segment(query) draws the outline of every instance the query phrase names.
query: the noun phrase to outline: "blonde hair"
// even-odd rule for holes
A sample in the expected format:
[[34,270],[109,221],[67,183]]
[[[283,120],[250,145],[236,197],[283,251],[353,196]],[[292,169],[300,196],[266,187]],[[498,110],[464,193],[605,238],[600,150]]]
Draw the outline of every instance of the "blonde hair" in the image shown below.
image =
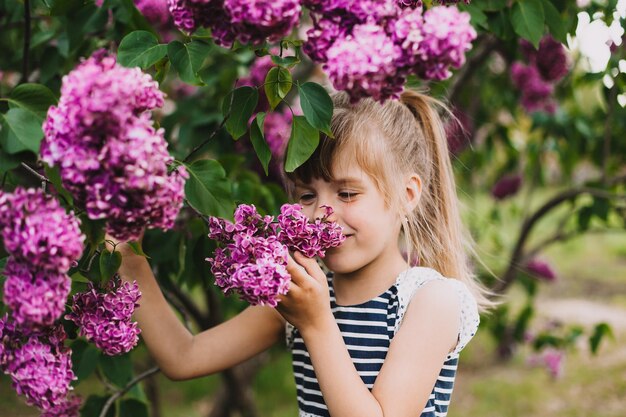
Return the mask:
[[[287,173],[286,187],[290,198],[294,196],[293,183],[298,179],[308,184],[313,178],[322,178],[328,182],[333,178],[331,170],[339,155],[350,155],[372,179],[385,198],[385,203],[402,214],[402,226],[408,261],[417,256],[420,266],[432,267],[446,277],[458,279],[465,283],[476,299],[481,312],[486,312],[498,303],[489,298],[495,296],[477,280],[469,261],[469,254],[476,256],[473,240],[461,222],[453,172],[448,152],[447,141],[443,123],[436,109],[451,114],[445,105],[435,99],[415,91],[408,90],[402,93],[399,101],[389,100],[382,105],[370,98],[351,103],[347,93],[339,92],[332,95],[334,109],[331,125],[334,139],[322,136],[320,144],[310,159],[292,173]],[[393,181],[414,172],[418,174],[422,182],[422,191],[417,206],[410,213],[404,209],[405,203],[402,199],[405,194],[403,181]]]

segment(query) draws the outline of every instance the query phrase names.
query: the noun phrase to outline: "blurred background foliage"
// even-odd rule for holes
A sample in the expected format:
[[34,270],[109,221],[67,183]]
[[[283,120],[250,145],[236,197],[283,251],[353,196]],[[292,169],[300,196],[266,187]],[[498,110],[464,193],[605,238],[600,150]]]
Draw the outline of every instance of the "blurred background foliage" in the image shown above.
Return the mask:
[[[447,81],[427,83],[412,77],[407,85],[424,88],[450,105],[461,124],[449,123],[449,141],[464,217],[478,245],[477,271],[481,280],[507,300],[493,315],[482,317],[481,330],[464,354],[450,416],[471,415],[496,416],[623,416],[619,405],[626,390],[626,351],[623,346],[626,318],[626,140],[626,57],[622,39],[626,4],[620,1],[475,0],[458,6],[469,12],[479,35],[465,65]],[[203,215],[231,216],[235,203],[253,203],[264,213],[276,213],[285,200],[274,157],[266,175],[247,133],[234,142],[231,128],[224,126],[224,101],[262,56],[270,52],[271,44],[254,49],[241,44],[227,50],[212,43],[209,32],[201,30],[191,37],[177,32],[171,23],[156,23],[145,17],[132,0],[105,0],[101,6],[85,0],[0,0],[0,172],[3,189],[42,185],[32,170],[47,176],[61,193],[55,172],[38,161],[41,125],[48,107],[58,101],[62,77],[96,49],[119,50],[119,62],[129,66],[139,65],[154,76],[168,96],[165,107],[154,113],[156,121],[165,130],[172,155],[203,173],[199,183],[213,198],[200,209]],[[221,375],[175,383],[154,372],[121,396],[109,415],[194,416],[257,415],[290,417],[298,413],[289,357],[282,345]],[[185,204],[174,229],[167,232],[148,230],[143,246],[167,299],[192,331],[199,332],[233,316],[246,306],[238,300],[223,297],[214,285],[205,259],[215,249],[197,205]],[[79,377],[75,391],[88,398],[82,414],[96,417],[106,400],[155,365],[143,345],[123,357],[108,358],[80,339],[72,341],[74,369]],[[536,45],[548,34],[568,46],[567,76],[553,86],[553,109],[530,112],[512,78],[512,65],[525,60],[522,38]],[[302,26],[283,46],[299,59],[289,64],[274,52],[274,61],[290,71],[299,83],[311,80],[332,89],[322,70],[296,52],[307,25],[305,17]],[[12,391],[8,377],[0,375],[0,416],[36,416]],[[84,228],[93,248],[102,247],[102,225],[83,218]],[[73,293],[87,288],[80,274],[74,276]],[[599,61],[588,52],[592,40],[599,52],[609,50]],[[184,63],[173,52],[182,47],[192,51]],[[285,103],[297,104],[295,87],[285,98]],[[187,197],[194,202],[203,199],[188,190]],[[96,262],[87,279],[99,275]]]

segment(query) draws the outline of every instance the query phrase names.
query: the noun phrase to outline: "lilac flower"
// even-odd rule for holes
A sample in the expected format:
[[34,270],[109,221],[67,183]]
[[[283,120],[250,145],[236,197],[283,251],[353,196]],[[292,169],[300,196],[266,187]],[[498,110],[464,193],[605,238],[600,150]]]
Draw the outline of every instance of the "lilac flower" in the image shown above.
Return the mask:
[[144,15],[149,22],[154,25],[159,26],[166,26],[170,19],[170,15],[166,1],[160,0],[134,0],[135,5],[142,15]]
[[302,251],[307,256],[324,255],[327,248],[340,245],[345,238],[340,227],[336,224],[326,221],[332,212],[331,207],[326,207],[326,215],[312,223],[303,215],[299,205],[283,205],[277,223],[272,216],[261,216],[253,205],[241,205],[235,210],[234,223],[213,217],[209,221],[209,238],[217,240],[225,246],[216,249],[213,258],[207,258],[211,265],[211,271],[215,278],[215,283],[227,295],[236,293],[244,300],[253,305],[261,304],[276,307],[279,295],[287,294],[291,278],[286,269],[289,249]]
[[137,238],[144,226],[170,228],[182,204],[184,183],[189,174],[182,165],[169,175],[167,167],[174,159],[168,153],[163,129],[154,130],[150,116],[146,111],[163,105],[163,93],[159,91],[157,83],[138,68],[128,69],[116,64],[115,58],[98,52],[64,77],[59,105],[51,107],[44,125],[45,137],[41,147],[41,158],[51,166],[59,165],[63,184],[74,196],[77,203],[84,206],[91,219],[107,219],[107,231],[117,239],[127,240]]
[[422,35],[424,39],[420,44],[419,60],[415,69],[418,75],[427,79],[443,80],[451,75],[448,67],[459,68],[465,63],[465,52],[471,49],[471,42],[478,36],[470,23],[470,15],[459,11],[456,7],[437,6],[430,9],[424,14],[424,24],[422,28]]
[[544,366],[553,378],[558,378],[562,376],[563,372],[565,352],[561,349],[557,349],[552,347],[546,347],[541,353],[529,356],[527,363],[531,366]]
[[141,296],[139,289],[135,281],[131,284],[127,282],[123,283],[117,275],[105,287],[103,292],[98,292],[90,281],[87,292],[74,294],[71,312],[64,317],[74,322],[79,328],[79,334],[93,343],[106,354],[111,356],[123,354],[131,350],[138,342],[138,336],[141,331],[137,326],[137,322],[131,322],[131,317]]
[[543,111],[549,113],[554,113],[556,106],[552,98],[553,89],[553,85],[543,80],[540,75],[536,67],[532,65],[525,65],[519,62],[515,62],[511,67],[511,76],[514,86],[522,92],[521,102],[526,111],[530,112],[537,111]]
[[275,42],[288,35],[299,21],[301,11],[300,0],[224,0],[224,7],[230,16],[230,21],[234,30],[237,34],[237,38],[243,43],[259,44],[263,42],[267,39],[271,42]]
[[520,40],[520,46],[523,52],[530,64],[536,67],[541,77],[546,81],[553,82],[557,82],[565,76],[569,72],[567,55],[564,45],[547,34],[540,42],[538,50],[536,50],[531,43],[525,40]]
[[324,206],[325,214],[321,219],[317,219],[311,224],[306,217],[301,211],[301,206],[297,204],[292,205],[286,204],[281,207],[281,214],[277,216],[278,224],[281,230],[278,234],[278,239],[293,251],[301,251],[305,256],[312,257],[317,256],[324,257],[326,249],[339,246],[346,238],[342,233],[342,228],[333,222],[328,222],[327,219],[333,212],[332,208],[328,206]]
[[69,349],[64,346],[65,332],[60,324],[46,329],[43,331],[24,334],[5,316],[3,321],[6,333],[3,338],[4,351],[0,363],[5,373],[11,377],[13,387],[19,395],[25,395],[27,404],[36,406],[44,411],[52,410],[65,400],[69,391],[73,389],[70,384],[76,378],[72,370],[71,353]]
[[313,27],[307,31],[307,40],[304,44],[302,49],[313,61],[320,62],[327,62],[327,52],[337,38],[345,38],[348,32],[345,26],[339,23],[329,19],[322,19],[315,23]]
[[81,405],[82,405],[82,398],[78,395],[71,395],[51,407],[50,409],[43,412],[40,417],[79,417]]
[[272,154],[277,160],[281,160],[285,152],[291,133],[291,124],[293,119],[291,111],[284,109],[286,110],[267,113],[264,123],[264,130],[265,138]]
[[63,273],[52,271],[33,272],[31,265],[21,263],[10,257],[6,265],[3,273],[7,278],[4,284],[4,291],[3,302],[12,310],[12,314],[16,322],[20,325],[28,328],[35,327],[50,326],[63,314],[66,300],[71,289],[71,279]]
[[84,237],[80,230],[80,221],[71,213],[66,213],[57,200],[50,196],[45,195],[42,190],[17,188],[13,193],[6,193],[0,192],[0,229],[6,251],[20,262],[27,263],[31,268],[35,268],[63,273],[67,272],[74,262],[82,254]]
[[522,184],[522,177],[518,174],[512,174],[504,176],[497,181],[494,185],[491,190],[491,194],[494,198],[498,200],[502,200],[508,197],[512,196],[516,194],[520,188]]
[[421,8],[423,4],[422,0],[397,0],[398,6],[401,8]]
[[[391,97],[398,97],[402,88],[402,82],[398,82],[396,63],[402,52],[399,47],[395,45],[380,26],[372,24],[357,25],[351,34],[344,38],[337,39],[327,52],[327,61],[324,66],[332,83],[336,89],[348,91],[353,100],[366,96],[370,96],[379,101]],[[376,53],[372,54],[373,49]]]
[[526,263],[525,268],[530,274],[540,279],[550,282],[554,282],[557,278],[556,274],[548,262],[538,259],[534,258]]
[[388,29],[393,40],[402,50],[402,56],[399,64],[406,67],[411,67],[416,64],[424,38],[424,34],[422,29],[424,24],[424,20],[421,8],[404,12],[398,19],[391,22]]

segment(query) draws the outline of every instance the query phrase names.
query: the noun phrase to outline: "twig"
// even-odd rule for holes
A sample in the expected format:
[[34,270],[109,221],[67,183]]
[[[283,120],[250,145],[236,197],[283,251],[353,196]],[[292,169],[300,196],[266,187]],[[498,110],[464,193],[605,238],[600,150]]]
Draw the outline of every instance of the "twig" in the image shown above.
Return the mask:
[[25,162],[21,162],[21,165],[25,168],[31,173],[43,182],[46,183],[51,183],[51,180],[39,173],[27,164]]
[[109,398],[100,412],[99,417],[105,417],[109,409],[113,403],[131,389],[135,385],[141,381],[156,373],[160,371],[159,366],[155,366],[139,375],[132,380],[122,389],[116,392]]
[[195,147],[182,161],[184,163],[188,161],[191,157],[205,145],[211,141],[215,136],[224,126],[230,115],[230,113],[224,117],[224,118],[220,124],[217,129],[215,129],[209,137],[204,141],[200,144]]
[[30,4],[30,0],[24,0],[24,39],[22,69],[22,76],[19,83],[24,83],[28,81],[29,63],[29,55],[31,36],[31,21]]

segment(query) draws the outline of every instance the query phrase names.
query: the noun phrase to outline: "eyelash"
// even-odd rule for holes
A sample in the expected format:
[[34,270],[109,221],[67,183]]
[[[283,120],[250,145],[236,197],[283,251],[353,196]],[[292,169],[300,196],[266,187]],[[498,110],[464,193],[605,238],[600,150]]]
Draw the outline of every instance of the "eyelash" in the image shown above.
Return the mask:
[[[351,200],[358,195],[358,193],[346,192],[340,192],[339,195],[341,198],[346,199],[349,201]],[[314,194],[304,194],[299,197],[300,202],[301,201],[307,201],[313,198],[314,198]]]

